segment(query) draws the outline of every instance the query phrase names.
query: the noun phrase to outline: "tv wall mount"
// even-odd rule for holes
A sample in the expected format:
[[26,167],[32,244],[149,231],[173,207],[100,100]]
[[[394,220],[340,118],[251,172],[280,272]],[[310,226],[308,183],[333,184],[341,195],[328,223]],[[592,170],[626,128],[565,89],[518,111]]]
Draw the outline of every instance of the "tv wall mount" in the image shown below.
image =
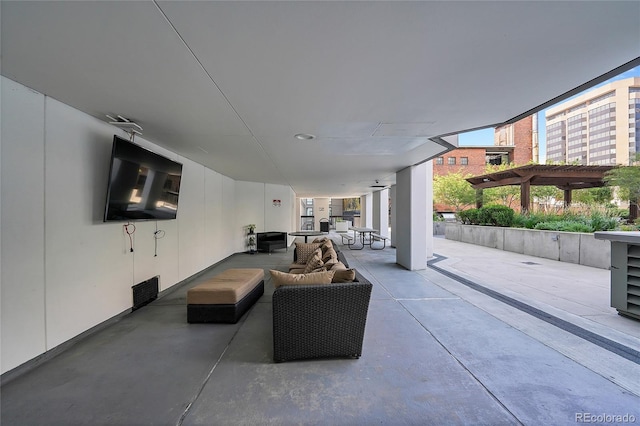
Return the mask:
[[109,124],[113,125],[123,130],[128,133],[131,141],[135,140],[134,139],[135,135],[142,135],[143,128],[139,125],[133,121],[127,118],[120,115],[112,116],[107,114],[106,117],[110,120]]

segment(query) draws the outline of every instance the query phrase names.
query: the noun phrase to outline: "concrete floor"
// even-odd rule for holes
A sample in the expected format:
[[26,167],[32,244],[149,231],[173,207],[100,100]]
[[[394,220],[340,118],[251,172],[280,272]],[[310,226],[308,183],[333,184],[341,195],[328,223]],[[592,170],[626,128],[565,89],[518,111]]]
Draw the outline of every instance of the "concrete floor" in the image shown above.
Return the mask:
[[[185,294],[188,288],[228,267],[260,267],[284,270],[291,261],[293,251],[254,255],[236,254],[192,282],[81,341],[53,359],[1,386],[1,425],[198,425],[327,424],[336,425],[407,424],[426,425],[576,424],[576,420],[596,419],[610,425],[626,415],[640,424],[640,366],[637,359],[620,356],[559,327],[487,295],[433,269],[410,272],[395,264],[395,249],[351,251],[343,247],[349,262],[374,283],[362,358],[303,361],[277,364],[272,362],[271,281],[266,279],[265,294],[238,324],[186,324]],[[438,267],[495,290],[619,343],[633,352],[640,350],[640,322],[617,316],[597,292],[609,275],[589,268],[543,260],[538,270],[526,271],[510,268],[521,260],[488,249],[436,239],[436,252],[448,258],[437,263]],[[554,268],[568,276],[591,278],[563,281],[554,276]],[[597,295],[594,308],[583,294],[590,292]],[[561,297],[554,295],[552,282],[562,287]],[[573,285],[580,300],[574,301],[568,286]],[[533,281],[518,280],[523,273]]]

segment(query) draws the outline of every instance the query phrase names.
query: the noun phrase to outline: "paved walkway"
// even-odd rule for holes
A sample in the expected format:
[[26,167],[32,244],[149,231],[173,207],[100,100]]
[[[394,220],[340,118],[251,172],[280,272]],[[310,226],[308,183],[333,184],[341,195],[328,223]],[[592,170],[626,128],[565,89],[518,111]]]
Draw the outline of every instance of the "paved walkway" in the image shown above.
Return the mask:
[[[607,347],[611,351],[623,350],[632,354],[626,358],[637,360],[640,353],[640,321],[618,315],[616,310],[610,306],[610,271],[602,269],[561,262],[438,238],[434,238],[434,258],[430,260],[432,268],[424,272],[425,277],[437,278],[441,284],[443,279],[433,273],[451,273],[448,289],[509,324],[575,360],[609,377],[615,377],[615,381],[640,395],[640,371],[635,367],[627,369],[627,360],[622,361],[619,357],[593,358],[593,349],[586,346],[585,338],[612,342],[613,348]],[[550,332],[541,322],[546,322],[563,331],[559,334]],[[486,295],[499,294],[497,299]]]

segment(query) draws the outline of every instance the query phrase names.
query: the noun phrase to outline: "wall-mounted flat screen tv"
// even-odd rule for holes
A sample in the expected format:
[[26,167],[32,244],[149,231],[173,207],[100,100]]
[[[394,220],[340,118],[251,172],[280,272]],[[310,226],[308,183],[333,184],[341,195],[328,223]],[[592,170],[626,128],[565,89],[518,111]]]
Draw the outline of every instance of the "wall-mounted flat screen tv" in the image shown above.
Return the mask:
[[150,151],[118,136],[114,136],[104,221],[168,220],[176,218],[177,214],[182,168],[182,164]]

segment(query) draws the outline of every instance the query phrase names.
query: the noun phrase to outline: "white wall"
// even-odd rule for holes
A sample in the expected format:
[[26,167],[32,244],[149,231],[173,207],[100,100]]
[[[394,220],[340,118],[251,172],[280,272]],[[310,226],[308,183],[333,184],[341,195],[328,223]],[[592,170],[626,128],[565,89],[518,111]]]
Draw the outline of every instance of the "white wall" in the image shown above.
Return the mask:
[[[1,176],[1,261],[0,265],[1,323],[1,371],[6,372],[116,315],[129,310],[132,304],[131,286],[159,274],[162,291],[236,252],[244,251],[244,225],[250,223],[274,226],[291,223],[292,190],[288,187],[255,183],[238,182],[141,138],[136,138],[136,143],[183,163],[183,171],[177,220],[135,223],[134,252],[129,252],[129,241],[121,223],[102,223],[113,133],[127,137],[122,131],[55,100],[2,77]],[[288,200],[289,207],[281,206],[282,218],[272,213],[267,218],[265,203],[266,198]],[[154,236],[157,225],[166,235],[157,241],[157,257]]]
[[[291,232],[295,229],[295,225],[298,220],[295,215],[295,203],[296,199],[295,194],[291,188],[280,185],[264,184],[265,197],[264,204],[264,213],[265,231],[270,231]],[[291,244],[295,237],[288,236],[288,243]],[[280,200],[280,205],[274,205],[274,200]]]
[[[1,220],[2,238],[0,278],[1,298],[1,351],[2,372],[6,370],[5,365],[14,366],[41,353],[46,350],[45,322],[44,259],[44,224],[41,218],[44,207],[44,105],[42,96],[14,85],[11,81],[1,78],[2,108],[0,167]],[[25,161],[14,161],[20,157]],[[17,352],[9,348],[20,348]],[[20,143],[8,143],[16,140]]]
[[[246,224],[256,224],[256,232],[276,231],[291,232],[295,223],[294,214],[295,195],[291,188],[286,186],[262,183],[240,181],[236,181],[237,194],[236,207],[238,228],[241,238],[246,234]],[[235,251],[247,251],[247,245],[242,245]],[[280,200],[280,206],[274,205],[274,200]]]

